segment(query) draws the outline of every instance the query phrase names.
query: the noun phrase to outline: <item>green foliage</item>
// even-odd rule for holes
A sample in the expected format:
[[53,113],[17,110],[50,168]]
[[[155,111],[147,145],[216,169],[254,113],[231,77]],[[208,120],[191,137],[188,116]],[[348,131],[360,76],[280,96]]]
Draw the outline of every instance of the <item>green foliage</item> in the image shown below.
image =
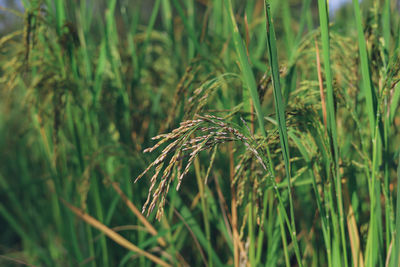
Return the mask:
[[312,1],[252,1],[218,0],[92,1],[23,1],[25,13],[1,8],[15,17],[17,30],[7,29],[0,39],[0,223],[0,265],[27,264],[38,266],[155,266],[353,266],[398,266],[400,251],[399,123],[398,104],[400,100],[399,14],[393,1],[354,1],[334,14],[329,14],[327,0],[318,0],[318,5],[312,5]]

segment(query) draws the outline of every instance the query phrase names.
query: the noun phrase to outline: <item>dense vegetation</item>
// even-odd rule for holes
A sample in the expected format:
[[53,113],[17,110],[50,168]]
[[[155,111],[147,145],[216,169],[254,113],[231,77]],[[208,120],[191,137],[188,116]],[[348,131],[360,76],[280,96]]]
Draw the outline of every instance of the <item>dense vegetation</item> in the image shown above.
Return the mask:
[[23,0],[23,12],[2,7],[0,11],[14,17],[13,28],[3,29],[0,44],[0,265],[69,266],[190,266],[399,266],[400,246],[400,166],[400,117],[398,107],[400,96],[400,23],[397,1],[355,0],[333,14],[329,14],[326,0],[281,1],[187,0],[123,1]]

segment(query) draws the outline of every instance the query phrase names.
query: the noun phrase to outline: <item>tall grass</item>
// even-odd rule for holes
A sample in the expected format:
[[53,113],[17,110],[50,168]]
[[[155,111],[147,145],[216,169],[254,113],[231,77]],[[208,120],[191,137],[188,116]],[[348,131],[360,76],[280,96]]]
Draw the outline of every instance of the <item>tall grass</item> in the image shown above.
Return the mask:
[[24,12],[0,8],[16,18],[23,27],[0,38],[0,226],[0,265],[68,266],[72,265],[93,266],[305,266],[398,266],[400,251],[399,123],[398,106],[400,98],[399,16],[395,1],[354,1],[333,14],[329,13],[327,1],[282,1],[191,1],[169,0],[141,1],[47,1],[23,1]]

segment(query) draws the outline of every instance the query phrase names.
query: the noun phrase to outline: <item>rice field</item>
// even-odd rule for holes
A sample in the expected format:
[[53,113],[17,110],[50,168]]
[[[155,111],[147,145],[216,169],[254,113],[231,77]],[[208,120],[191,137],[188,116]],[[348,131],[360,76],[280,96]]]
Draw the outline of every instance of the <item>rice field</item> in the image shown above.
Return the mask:
[[0,266],[312,266],[345,267],[400,266],[400,110],[400,2],[392,0],[353,0],[338,6],[336,1],[318,0],[247,1],[231,0],[96,0],[23,0],[0,2]]

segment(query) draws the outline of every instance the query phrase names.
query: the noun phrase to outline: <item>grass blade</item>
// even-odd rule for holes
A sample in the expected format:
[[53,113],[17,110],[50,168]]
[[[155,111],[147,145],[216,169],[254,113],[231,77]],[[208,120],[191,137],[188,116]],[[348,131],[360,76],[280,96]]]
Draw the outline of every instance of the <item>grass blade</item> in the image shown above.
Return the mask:
[[347,252],[346,245],[345,228],[344,224],[345,220],[344,215],[343,206],[342,187],[339,169],[339,152],[337,140],[336,118],[335,114],[334,105],[333,82],[330,55],[330,45],[328,12],[326,0],[318,0],[318,6],[323,53],[324,66],[326,78],[327,96],[327,110],[328,134],[330,141],[333,158],[335,172],[334,174],[336,190],[337,204],[339,212],[339,221],[343,256],[344,266],[348,266]]
[[391,252],[392,258],[391,256],[392,267],[399,266],[400,248],[400,182],[399,184],[400,178],[400,152],[399,154],[399,159],[397,171],[397,193],[396,214],[396,226],[394,242],[394,247]]
[[362,87],[366,98],[367,110],[369,120],[371,136],[374,136],[375,127],[376,105],[374,102],[374,95],[373,86],[371,82],[371,77],[369,69],[369,63],[367,50],[363,27],[361,17],[361,12],[358,0],[353,0],[354,7],[354,11],[358,34],[359,50],[361,65],[361,70],[363,82],[363,86]]
[[[269,5],[265,0],[266,29],[267,33],[267,44],[269,63],[270,63],[274,97],[276,114],[282,151],[285,164],[286,178],[288,182],[288,186],[287,186],[289,197],[289,201],[291,221],[292,233],[293,237],[297,236],[296,231],[294,213],[291,179],[290,155],[285,115],[285,107],[283,103],[280,82],[278,59],[277,53],[275,32],[270,13]],[[296,255],[299,266],[302,266],[300,251],[296,239],[293,240]]]
[[225,0],[225,6],[227,10],[230,19],[229,20],[230,26],[232,33],[236,52],[239,58],[239,61],[242,73],[245,84],[250,93],[257,116],[260,130],[264,138],[266,135],[264,126],[263,115],[260,105],[260,101],[258,95],[257,86],[253,72],[251,68],[249,60],[246,52],[246,48],[238,29],[233,11],[232,3],[231,0]]

